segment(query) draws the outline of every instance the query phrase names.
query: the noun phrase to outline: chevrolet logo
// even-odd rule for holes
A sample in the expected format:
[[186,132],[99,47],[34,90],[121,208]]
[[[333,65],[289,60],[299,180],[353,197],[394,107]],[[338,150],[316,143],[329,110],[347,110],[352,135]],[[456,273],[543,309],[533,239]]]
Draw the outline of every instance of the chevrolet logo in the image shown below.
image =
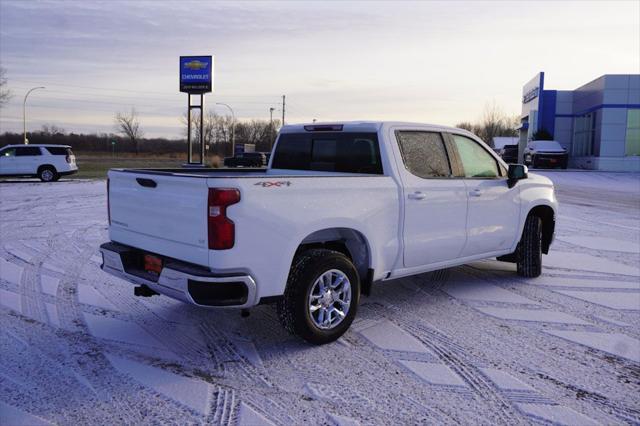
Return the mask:
[[192,61],[185,63],[184,64],[184,68],[187,68],[191,70],[197,70],[204,69],[208,67],[208,63],[206,62],[202,62],[198,60],[192,60]]

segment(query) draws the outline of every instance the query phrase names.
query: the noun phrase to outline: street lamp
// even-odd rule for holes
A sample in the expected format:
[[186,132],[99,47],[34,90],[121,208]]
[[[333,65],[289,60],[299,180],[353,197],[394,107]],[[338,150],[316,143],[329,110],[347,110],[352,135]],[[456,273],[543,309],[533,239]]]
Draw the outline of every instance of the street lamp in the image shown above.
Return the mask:
[[28,95],[32,92],[39,89],[44,89],[46,88],[41,86],[39,87],[35,87],[30,89],[26,94],[24,98],[23,105],[23,129],[24,141],[23,141],[25,145],[29,143],[28,142],[26,134],[26,103]]
[[235,157],[235,121],[236,121],[234,112],[232,108],[227,104],[223,103],[216,103],[216,105],[219,105],[227,107],[231,112],[232,116],[232,134],[231,138],[232,146],[232,156]]

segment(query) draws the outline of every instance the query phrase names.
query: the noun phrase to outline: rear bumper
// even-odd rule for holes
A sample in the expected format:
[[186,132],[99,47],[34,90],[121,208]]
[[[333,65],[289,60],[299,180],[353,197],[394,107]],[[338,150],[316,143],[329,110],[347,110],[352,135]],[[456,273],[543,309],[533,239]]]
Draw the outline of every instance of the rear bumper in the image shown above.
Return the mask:
[[144,285],[157,292],[181,301],[198,306],[208,308],[247,308],[257,305],[257,289],[254,279],[248,275],[224,274],[216,274],[203,267],[163,257],[164,266],[159,276],[146,272],[137,264],[137,260],[144,254],[151,254],[138,249],[114,242],[109,242],[100,245],[103,261],[101,267],[105,272],[135,284]]

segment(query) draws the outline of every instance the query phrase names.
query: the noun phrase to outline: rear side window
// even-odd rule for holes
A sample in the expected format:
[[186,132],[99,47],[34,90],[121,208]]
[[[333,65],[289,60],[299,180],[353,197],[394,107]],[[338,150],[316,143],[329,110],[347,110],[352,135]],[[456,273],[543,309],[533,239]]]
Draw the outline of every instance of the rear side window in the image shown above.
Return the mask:
[[281,169],[324,171],[330,171],[348,173],[383,174],[380,156],[377,133],[326,132],[318,133],[310,132],[308,133],[293,133],[280,135],[272,163],[272,168]]
[[480,144],[466,137],[458,135],[452,135],[456,147],[464,169],[464,176],[468,178],[494,178],[500,176],[497,162]]
[[71,149],[64,147],[45,147],[45,148],[50,154],[55,155],[72,155]]
[[403,161],[408,171],[417,176],[423,178],[438,178],[451,176],[451,171],[442,135],[436,132],[414,131],[399,131],[396,133]]
[[1,151],[0,152],[0,156],[7,157],[14,157],[16,154],[16,149],[14,148],[8,148]]
[[36,147],[17,147],[16,150],[16,156],[37,156],[41,155],[41,153],[40,148]]

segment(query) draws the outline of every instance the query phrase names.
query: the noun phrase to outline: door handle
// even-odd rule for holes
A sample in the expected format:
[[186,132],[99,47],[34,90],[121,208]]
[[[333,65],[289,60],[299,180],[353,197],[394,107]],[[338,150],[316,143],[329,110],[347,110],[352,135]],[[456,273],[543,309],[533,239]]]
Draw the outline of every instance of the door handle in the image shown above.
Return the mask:
[[482,191],[479,189],[475,189],[471,191],[470,191],[469,195],[473,196],[478,197],[482,195]]
[[417,191],[416,192],[408,194],[408,198],[411,199],[417,200],[421,200],[426,198],[426,194],[422,193],[424,192]]

